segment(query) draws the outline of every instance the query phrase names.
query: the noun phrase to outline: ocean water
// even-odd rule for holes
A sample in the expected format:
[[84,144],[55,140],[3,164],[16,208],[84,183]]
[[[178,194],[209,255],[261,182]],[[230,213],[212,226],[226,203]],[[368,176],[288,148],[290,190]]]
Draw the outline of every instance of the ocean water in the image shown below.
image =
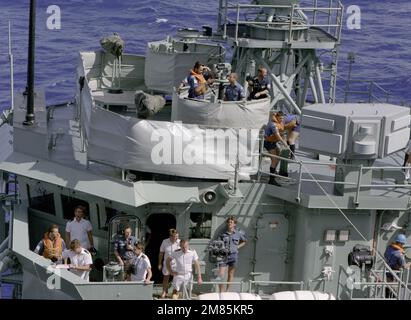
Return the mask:
[[[218,0],[197,1],[185,0],[166,1],[161,0],[37,0],[36,85],[46,89],[47,104],[66,102],[73,99],[75,84],[75,70],[79,51],[95,50],[99,48],[100,37],[116,32],[120,33],[126,44],[126,52],[131,53],[144,54],[147,42],[162,39],[183,27],[199,28],[203,25],[210,25],[215,28]],[[376,1],[364,0],[342,0],[345,7],[356,5],[361,8],[361,30],[351,30],[344,24],[339,65],[339,74],[345,79],[348,69],[347,56],[348,52],[356,52],[356,61],[354,65],[353,78],[374,80],[392,93],[392,102],[411,106],[411,2],[407,0]],[[26,70],[29,4],[29,0],[19,1],[0,0],[0,109],[10,107],[9,84],[9,72],[7,40],[8,20],[12,23],[13,52],[15,61],[15,90],[23,90],[26,83]],[[61,10],[61,30],[48,30],[46,26],[47,14],[46,10],[51,5],[58,5]],[[1,289],[4,297],[11,297],[11,286],[5,286]],[[242,4],[249,0],[240,0]]]
[[[126,43],[126,52],[144,54],[147,41],[164,39],[168,34],[174,34],[180,27],[190,27],[199,28],[204,25],[216,26],[216,19],[218,0],[199,1],[179,0],[171,1],[160,0],[37,0],[36,85],[46,88],[47,104],[64,102],[73,99],[75,84],[75,69],[79,50],[98,50],[100,37],[119,31]],[[392,93],[392,102],[411,105],[411,17],[411,4],[409,0],[382,1],[356,0],[342,1],[346,8],[351,5],[358,5],[361,10],[361,30],[350,30],[344,22],[339,68],[339,75],[345,78],[348,70],[347,53],[351,51],[356,52],[356,60],[352,77],[373,80]],[[26,71],[29,1],[16,1],[0,0],[0,89],[0,108],[6,108],[10,105],[9,86],[9,73],[7,41],[7,31],[8,19],[12,22],[13,51],[15,62],[15,90],[23,90],[26,83]],[[61,30],[49,30],[46,26],[48,15],[46,11],[49,5],[58,5],[61,10]],[[239,0],[243,3],[249,3],[249,0]]]

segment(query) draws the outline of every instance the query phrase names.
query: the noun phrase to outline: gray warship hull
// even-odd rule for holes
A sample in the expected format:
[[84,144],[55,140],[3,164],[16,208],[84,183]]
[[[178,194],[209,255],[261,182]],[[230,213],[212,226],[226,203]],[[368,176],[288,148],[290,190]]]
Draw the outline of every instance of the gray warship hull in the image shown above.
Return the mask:
[[[408,268],[395,273],[395,283],[387,282],[387,272],[392,272],[381,255],[400,229],[409,237],[410,213],[410,189],[402,169],[403,152],[410,135],[409,109],[384,103],[357,103],[337,104],[335,100],[338,54],[343,16],[343,5],[328,6],[322,22],[318,16],[325,11],[319,6],[305,8],[296,1],[258,1],[250,5],[231,5],[221,0],[218,15],[218,30],[214,33],[182,30],[175,38],[149,43],[145,57],[124,53],[121,61],[105,52],[80,52],[77,70],[77,88],[75,102],[47,108],[43,93],[37,89],[34,101],[35,125],[25,126],[27,96],[16,93],[12,117],[5,117],[0,136],[0,201],[1,271],[13,270],[1,277],[1,283],[15,285],[14,297],[29,299],[152,299],[159,294],[161,274],[154,270],[154,283],[148,284],[107,279],[106,266],[113,258],[113,240],[122,222],[132,221],[134,234],[144,242],[150,229],[151,236],[145,251],[156,267],[160,241],[167,237],[167,229],[175,227],[198,253],[204,282],[201,286],[194,282],[184,288],[184,299],[196,299],[205,293],[214,292],[222,281],[215,279],[215,265],[208,251],[209,243],[222,232],[226,218],[232,214],[238,219],[238,227],[249,237],[246,246],[241,249],[232,289],[233,293],[251,293],[248,297],[268,299],[316,297],[324,292],[323,299],[384,299],[389,289],[392,299],[410,299]],[[97,251],[89,283],[64,269],[56,269],[50,261],[34,253],[33,249],[51,223],[63,230],[77,204],[86,205]],[[226,75],[224,43],[234,48],[230,67],[237,72],[242,83],[261,66],[267,67],[273,85],[268,99],[235,103],[226,102],[210,89],[204,100],[188,99],[186,89],[179,91],[176,87],[195,61],[202,60],[215,66],[222,77]],[[207,141],[207,130],[213,129],[237,138],[244,131],[248,142],[232,150],[225,148],[225,138],[212,150],[205,148],[205,155],[222,154],[223,163],[210,163],[191,156],[193,163],[154,163],[151,152],[159,140],[152,140],[153,132],[168,132],[174,144],[170,150],[177,159],[184,150],[197,150],[198,144],[194,134]],[[279,110],[302,115],[302,137],[294,160],[271,155],[264,150],[262,127],[268,120],[270,110]],[[134,93],[138,90],[171,97],[163,109],[147,119],[138,119]],[[273,156],[288,164],[288,177],[276,175],[278,185],[268,184],[270,160]],[[350,253],[358,245],[365,246],[372,257],[371,265],[347,263]],[[323,86],[323,70],[317,54],[320,49],[330,53],[329,91]],[[255,10],[254,19],[242,20],[242,10]],[[188,142],[182,138],[181,149],[176,151],[175,139],[188,136]],[[120,80],[122,93],[111,93]],[[238,158],[245,154],[248,161],[243,165]],[[410,252],[405,250],[406,259],[411,258]]]

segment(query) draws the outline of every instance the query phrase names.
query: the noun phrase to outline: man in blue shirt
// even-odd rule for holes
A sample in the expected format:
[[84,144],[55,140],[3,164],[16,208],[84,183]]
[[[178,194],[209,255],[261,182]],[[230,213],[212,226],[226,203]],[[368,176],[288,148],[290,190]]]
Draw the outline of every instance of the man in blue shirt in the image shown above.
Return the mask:
[[[275,112],[277,113],[272,112],[270,122],[266,125],[264,135],[264,148],[271,154],[278,156],[280,155],[280,149],[278,144],[280,143],[284,146],[286,146],[286,142],[283,140],[282,135],[284,131],[284,113],[281,111]],[[276,169],[279,162],[279,159],[275,157],[271,157],[270,174],[277,174]],[[271,175],[268,183],[273,185],[280,186],[275,179],[275,176]]]
[[116,240],[114,244],[114,253],[117,260],[120,265],[124,266],[124,270],[127,275],[129,272],[131,259],[134,258],[134,246],[138,243],[138,239],[132,235],[132,230],[130,226],[125,226],[124,229],[123,235],[120,235]]
[[[226,261],[219,263],[219,274],[220,278],[223,278],[228,265],[228,273],[226,291],[228,291],[230,285],[229,283],[233,281],[235,271],[236,263],[238,259],[238,250],[246,244],[246,238],[244,232],[236,228],[237,221],[234,216],[230,216],[226,221],[227,225],[227,230],[219,236],[219,240],[223,241],[225,246],[229,248],[229,254]],[[220,285],[220,292],[224,291],[223,285]]]
[[286,114],[284,120],[284,128],[287,133],[287,143],[292,153],[290,158],[294,160],[295,148],[295,144],[297,139],[298,139],[300,132],[300,122],[298,116],[294,114]]
[[267,70],[267,69],[260,66],[258,70],[258,74],[255,78],[250,80],[249,83],[249,87],[251,90],[251,92],[248,98],[248,100],[259,99],[263,99],[268,97],[271,87],[271,83],[268,77]]
[[231,73],[228,77],[229,84],[226,88],[224,99],[226,101],[239,101],[245,99],[245,93],[244,89],[237,81],[238,78],[236,73]]
[[385,252],[384,256],[386,260],[386,261],[392,270],[397,271],[403,268],[408,267],[409,263],[408,265],[405,261],[404,252],[404,246],[406,243],[406,237],[404,234],[400,234],[395,238],[395,242],[388,246]]
[[[393,271],[398,271],[404,268],[409,268],[411,263],[406,263],[404,255],[404,246],[406,243],[406,237],[404,234],[400,234],[395,237],[395,242],[388,246],[384,254],[384,257],[387,263]],[[394,282],[394,277],[391,272],[386,272],[387,282]],[[392,297],[392,293],[388,287],[386,290],[386,297]]]

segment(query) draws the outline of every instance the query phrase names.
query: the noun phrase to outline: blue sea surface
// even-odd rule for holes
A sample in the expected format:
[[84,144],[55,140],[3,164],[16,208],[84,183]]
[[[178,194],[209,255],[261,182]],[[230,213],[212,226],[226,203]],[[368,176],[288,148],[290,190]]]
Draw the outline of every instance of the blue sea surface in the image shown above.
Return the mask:
[[[36,86],[46,88],[47,104],[66,102],[73,99],[75,87],[75,70],[79,51],[85,51],[99,49],[99,40],[103,36],[118,32],[126,42],[126,52],[144,54],[147,42],[162,39],[175,33],[180,27],[190,27],[199,28],[203,25],[212,25],[215,29],[218,4],[218,0],[202,1],[177,0],[172,2],[163,0],[37,0]],[[399,104],[411,105],[411,17],[411,3],[407,0],[385,1],[351,0],[342,2],[347,9],[350,5],[358,5],[362,11],[361,30],[349,30],[344,22],[339,68],[339,74],[345,79],[348,70],[347,53],[351,51],[356,52],[353,77],[376,81],[393,94],[392,101]],[[8,20],[12,22],[13,51],[15,62],[15,90],[23,90],[26,84],[29,1],[16,1],[0,0],[0,42],[0,109],[10,106],[7,36]],[[47,30],[46,22],[49,15],[46,11],[50,5],[58,5],[61,10],[61,30]],[[246,0],[240,0],[241,3],[250,3]],[[307,0],[302,3],[313,3]]]
[[[48,105],[73,100],[75,87],[75,73],[79,51],[95,50],[100,48],[99,41],[103,36],[118,32],[126,42],[126,53],[144,54],[147,42],[163,39],[168,35],[175,34],[178,29],[184,27],[191,27],[200,29],[202,25],[211,25],[215,30],[218,4],[218,0],[199,1],[183,0],[168,1],[161,0],[37,0],[36,77],[36,86],[45,88]],[[348,69],[347,56],[348,52],[356,52],[353,76],[362,79],[375,81],[392,93],[392,103],[411,105],[411,2],[407,0],[383,1],[355,0],[342,1],[346,8],[352,5],[357,5],[362,9],[361,30],[349,30],[344,22],[339,65],[339,74],[346,79]],[[26,83],[29,0],[19,1],[0,0],[0,109],[10,107],[8,48],[7,44],[8,20],[12,22],[12,38],[13,42],[15,90],[24,90]],[[48,15],[46,11],[50,5],[58,5],[61,9],[62,26],[60,30],[49,30],[46,26]],[[3,287],[3,297],[11,297],[11,287]],[[240,0],[241,3],[250,3],[246,0]],[[312,1],[301,1],[307,3]]]

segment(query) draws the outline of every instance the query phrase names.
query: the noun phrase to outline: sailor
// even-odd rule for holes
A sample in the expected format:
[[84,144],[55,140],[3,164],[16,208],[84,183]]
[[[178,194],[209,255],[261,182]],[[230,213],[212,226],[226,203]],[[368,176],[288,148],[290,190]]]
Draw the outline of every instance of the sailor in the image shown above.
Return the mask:
[[[223,241],[226,248],[229,248],[229,254],[226,259],[219,263],[219,277],[222,279],[224,276],[227,266],[228,268],[228,273],[226,291],[230,290],[229,289],[231,283],[234,277],[236,265],[238,258],[238,250],[243,247],[246,243],[246,237],[243,231],[236,229],[237,222],[235,216],[229,216],[226,221],[226,230],[219,236],[219,240]],[[224,286],[219,284],[220,292],[224,292]]]
[[168,289],[170,274],[168,270],[166,262],[168,257],[176,250],[180,249],[180,243],[179,234],[176,229],[169,229],[169,238],[163,240],[160,249],[158,260],[158,270],[162,270],[163,276],[163,290],[161,298],[165,298],[168,293]]
[[[406,263],[404,255],[404,246],[406,243],[406,237],[404,234],[400,234],[395,237],[394,243],[388,246],[384,254],[385,259],[390,268],[394,271],[399,271],[404,268],[409,268],[411,263]],[[394,282],[394,277],[391,272],[387,272],[386,277],[388,282]],[[387,299],[393,296],[393,292],[387,287],[385,293]]]
[[90,252],[95,252],[92,231],[92,226],[90,222],[84,218],[86,212],[86,207],[79,205],[74,208],[74,219],[67,222],[66,227],[66,243],[70,243],[74,239],[78,239],[80,242],[83,248],[88,248]]
[[287,143],[291,151],[290,159],[294,159],[295,149],[295,144],[297,139],[298,139],[300,132],[300,122],[297,115],[291,114],[287,114],[284,118],[284,128],[287,133]]
[[[265,128],[264,139],[264,148],[270,153],[278,157],[280,153],[280,149],[278,144],[279,142],[285,146],[286,146],[286,142],[283,140],[282,135],[284,131],[284,113],[281,111],[274,113],[272,113],[271,117],[271,121],[267,124]],[[272,174],[276,174],[276,168],[279,162],[279,158],[271,157],[271,161],[270,172]],[[280,186],[276,181],[274,176],[270,176],[269,184],[273,184],[279,186]]]
[[[411,140],[410,138],[407,146],[405,149],[405,155],[404,160],[403,167],[411,167]],[[405,179],[408,180],[410,179],[410,172],[411,168],[407,168],[406,170],[405,168]]]
[[91,265],[93,264],[92,257],[89,251],[83,248],[79,240],[75,239],[70,242],[70,250],[65,250],[62,255],[66,265],[68,263],[68,259],[70,259],[70,263],[69,267],[70,271],[80,277],[84,280],[89,281],[89,273],[91,269]]
[[129,274],[130,263],[132,258],[134,257],[134,246],[138,243],[138,239],[132,235],[132,230],[130,226],[126,225],[123,230],[123,234],[119,236],[116,240],[114,244],[114,254],[119,264],[124,267],[125,275]]
[[228,77],[229,84],[226,88],[224,98],[225,101],[239,101],[245,99],[245,92],[243,87],[237,82],[238,78],[236,73],[231,73]]
[[[395,237],[394,243],[388,246],[385,252],[384,257],[387,263],[393,271],[397,271],[403,268],[409,268],[410,264],[405,262],[404,251],[404,246],[406,243],[406,237],[404,234],[400,234]],[[391,279],[392,282],[393,278],[391,274],[387,274],[387,278]]]
[[[189,249],[189,240],[181,240],[180,245],[181,249],[174,251],[167,259],[167,268],[169,272],[173,275],[173,299],[178,299],[179,295],[183,285],[187,285],[191,282],[193,278],[192,271],[192,265],[195,264],[197,276],[197,281],[200,286],[202,284],[202,280],[201,271],[199,263],[199,259],[196,251]],[[172,260],[175,261],[175,271],[172,270],[171,265]]]
[[251,92],[248,98],[248,100],[258,99],[262,99],[268,97],[271,87],[271,83],[267,75],[267,69],[263,67],[260,66],[258,69],[258,73],[256,77],[254,78],[249,78],[247,79]]
[[130,262],[131,281],[144,281],[145,284],[149,284],[152,276],[151,265],[149,258],[143,253],[144,249],[144,245],[140,243],[134,245],[134,255]]
[[200,99],[204,99],[204,94],[206,93],[207,89],[207,82],[203,75],[204,67],[199,61],[197,61],[187,77],[187,83],[189,86],[188,98]]
[[44,238],[39,242],[34,251],[36,253],[48,259],[49,259],[53,262],[57,262],[61,261],[62,257],[62,252],[66,249],[66,245],[59,232],[58,225],[52,224],[44,235]]

